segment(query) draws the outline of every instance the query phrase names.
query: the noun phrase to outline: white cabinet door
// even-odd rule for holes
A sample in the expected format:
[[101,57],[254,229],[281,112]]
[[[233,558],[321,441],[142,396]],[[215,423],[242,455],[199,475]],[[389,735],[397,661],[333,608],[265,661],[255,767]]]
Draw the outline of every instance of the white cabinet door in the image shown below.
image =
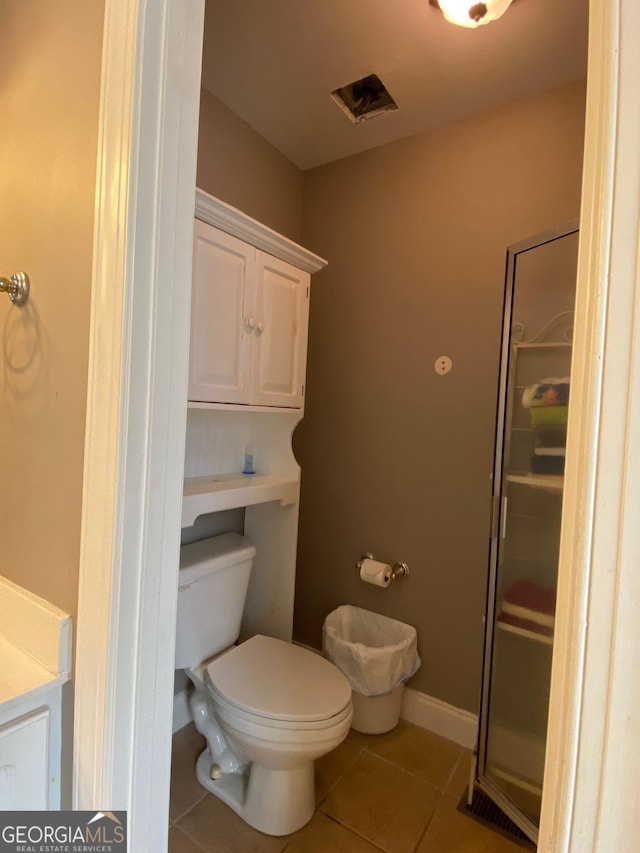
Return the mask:
[[247,341],[254,297],[256,250],[242,241],[196,219],[194,233],[194,249],[189,384],[189,401],[249,403],[250,386],[251,354]]
[[49,788],[48,770],[49,748],[49,708],[44,708],[0,726],[0,810],[45,810],[50,807],[48,794]]
[[306,359],[310,275],[200,220],[195,220],[189,385],[189,400],[196,402],[230,403],[292,408],[302,408]]
[[257,256],[257,282],[255,300],[255,317],[258,325],[254,329],[251,403],[257,405],[301,408],[303,401],[306,361],[310,275],[259,250]]

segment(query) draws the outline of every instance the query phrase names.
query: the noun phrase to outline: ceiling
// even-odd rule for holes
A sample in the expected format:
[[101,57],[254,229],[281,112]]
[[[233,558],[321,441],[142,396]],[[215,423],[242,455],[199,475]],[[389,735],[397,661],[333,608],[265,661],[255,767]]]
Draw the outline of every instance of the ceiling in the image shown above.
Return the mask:
[[[206,0],[203,70],[203,85],[301,169],[306,169],[419,133],[585,77],[586,72],[588,0],[517,0],[497,22],[472,30],[453,26],[426,0]],[[332,100],[329,92],[372,73],[378,74],[400,108],[354,125]]]

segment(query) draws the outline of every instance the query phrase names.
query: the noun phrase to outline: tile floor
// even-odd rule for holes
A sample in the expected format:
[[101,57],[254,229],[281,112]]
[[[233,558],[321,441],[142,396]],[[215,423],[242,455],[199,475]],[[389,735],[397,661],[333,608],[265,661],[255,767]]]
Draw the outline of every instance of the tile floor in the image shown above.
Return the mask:
[[401,721],[395,730],[385,735],[367,736],[352,731],[342,745],[316,763],[317,810],[311,822],[294,834],[277,838],[262,834],[248,826],[230,809],[200,786],[195,777],[194,764],[205,743],[192,724],[175,734],[173,744],[169,845],[169,853],[335,853],[508,853],[522,853],[523,848],[458,812],[456,806],[467,785],[470,753],[456,744],[420,728]]

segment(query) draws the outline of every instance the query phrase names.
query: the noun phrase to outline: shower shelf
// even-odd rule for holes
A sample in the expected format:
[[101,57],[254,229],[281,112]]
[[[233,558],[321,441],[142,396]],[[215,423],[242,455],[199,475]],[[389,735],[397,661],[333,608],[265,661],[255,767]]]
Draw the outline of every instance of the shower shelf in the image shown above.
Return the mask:
[[185,479],[184,485],[182,509],[182,527],[192,526],[198,516],[208,513],[273,501],[278,501],[283,505],[295,504],[298,500],[299,492],[299,477],[295,475],[248,475],[233,473]]
[[513,473],[505,475],[505,481],[523,485],[533,488],[548,490],[556,492],[562,492],[564,485],[564,477],[561,475],[547,474],[534,474],[533,473]]
[[553,645],[553,635],[550,636],[533,631],[503,622],[498,617],[496,620],[496,626],[502,631],[520,636],[535,642],[551,646]]

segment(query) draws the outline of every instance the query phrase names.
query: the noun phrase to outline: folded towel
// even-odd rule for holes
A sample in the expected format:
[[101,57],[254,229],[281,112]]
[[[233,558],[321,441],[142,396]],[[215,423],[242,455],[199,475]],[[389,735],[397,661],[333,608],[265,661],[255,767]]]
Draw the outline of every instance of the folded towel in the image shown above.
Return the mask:
[[541,406],[568,405],[569,393],[570,382],[569,377],[559,378],[551,377],[529,386],[523,391],[522,404],[524,408],[531,408]]
[[535,429],[542,426],[559,425],[566,425],[568,418],[568,405],[554,405],[552,406],[537,406],[530,409],[531,426]]
[[566,454],[566,446],[549,446],[537,445],[534,449],[534,455],[543,456],[564,457]]
[[561,424],[555,425],[537,425],[535,431],[536,442],[538,447],[555,448],[559,448],[564,449],[566,445],[566,435],[567,431],[566,424]]
[[512,584],[504,593],[502,605],[502,613],[539,624],[550,628],[554,627],[556,602],[556,589],[543,587],[533,582],[524,580]]
[[534,454],[531,458],[530,463],[531,472],[535,474],[545,474],[560,475],[564,474],[565,460],[565,456],[552,456],[538,455]]

